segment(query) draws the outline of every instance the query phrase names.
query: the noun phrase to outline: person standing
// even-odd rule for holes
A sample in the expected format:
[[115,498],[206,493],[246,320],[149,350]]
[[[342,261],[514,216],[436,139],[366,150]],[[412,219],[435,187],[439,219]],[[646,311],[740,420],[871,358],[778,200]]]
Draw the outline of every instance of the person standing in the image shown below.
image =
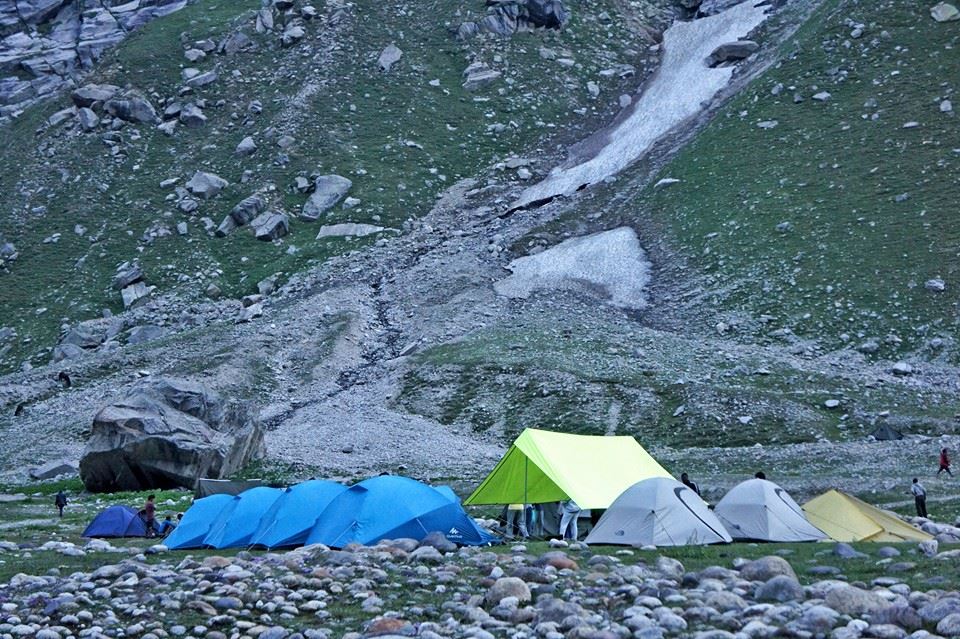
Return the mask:
[[699,496],[701,495],[700,489],[696,483],[689,479],[688,474],[685,472],[681,474],[681,483],[682,483],[689,488]]
[[573,499],[569,499],[561,504],[561,519],[559,529],[559,536],[562,540],[566,538],[566,533],[569,527],[571,534],[571,539],[575,542],[578,538],[578,526],[577,521],[581,508]]
[[946,471],[952,477],[952,473],[950,469],[950,460],[948,454],[948,449],[944,447],[941,449],[939,459],[939,469],[936,476],[939,476],[941,472]]
[[157,535],[156,521],[155,516],[156,510],[155,495],[150,494],[147,499],[143,510],[146,527],[146,537],[152,537]]
[[59,517],[63,518],[63,513],[64,509],[68,502],[65,494],[63,490],[60,490],[55,497],[55,505],[59,512]]
[[912,482],[911,491],[915,499],[915,505],[918,517],[928,518],[928,515],[926,507],[926,492],[923,486],[919,482],[917,478],[913,478]]
[[507,538],[512,538],[514,534],[515,527],[523,539],[529,538],[528,530],[526,525],[525,508],[524,504],[510,504],[507,506],[506,527]]

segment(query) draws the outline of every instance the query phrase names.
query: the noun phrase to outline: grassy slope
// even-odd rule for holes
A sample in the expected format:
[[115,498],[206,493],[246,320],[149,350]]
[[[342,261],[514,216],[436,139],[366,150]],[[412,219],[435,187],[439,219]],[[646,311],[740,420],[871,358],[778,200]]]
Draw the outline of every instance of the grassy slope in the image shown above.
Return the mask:
[[[61,324],[98,316],[102,308],[120,311],[119,295],[108,286],[117,264],[138,257],[150,282],[165,292],[178,288],[186,297],[197,296],[211,279],[232,296],[252,293],[259,279],[278,272],[286,276],[328,256],[364,245],[340,239],[315,241],[316,226],[292,220],[290,236],[275,244],[258,242],[242,230],[224,241],[203,234],[200,216],[219,222],[234,203],[257,188],[275,186],[271,204],[296,215],[306,198],[289,189],[296,175],[338,172],[355,181],[351,194],[363,202],[357,209],[332,211],[325,222],[369,222],[399,228],[404,221],[429,211],[436,195],[455,180],[565,130],[571,136],[595,114],[608,113],[628,80],[598,77],[599,71],[622,62],[639,64],[620,44],[636,40],[624,27],[614,0],[584,3],[564,33],[537,33],[460,44],[447,29],[459,19],[446,3],[430,0],[411,1],[404,11],[382,3],[361,1],[345,19],[328,55],[321,50],[332,43],[316,34],[329,30],[312,23],[302,44],[281,51],[276,36],[253,35],[249,11],[260,2],[216,3],[206,0],[144,27],[107,56],[93,80],[128,85],[163,97],[175,95],[181,85],[180,70],[187,65],[175,43],[221,37],[235,26],[247,26],[259,49],[231,57],[212,56],[194,66],[217,70],[221,79],[196,93],[208,101],[208,123],[200,130],[179,130],[171,139],[147,126],[122,129],[124,154],[112,158],[98,135],[76,136],[67,125],[35,135],[47,115],[69,103],[66,99],[32,109],[9,128],[8,159],[0,169],[0,232],[19,247],[21,257],[2,277],[4,316],[0,324],[16,327],[20,339],[6,355],[0,355],[0,371],[26,360],[47,361],[42,349],[53,345]],[[178,176],[182,185],[197,168],[215,172],[232,183],[217,199],[202,204],[193,218],[178,212],[159,182]],[[472,94],[461,88],[462,72],[473,56],[504,72],[501,81]],[[378,51],[393,41],[405,51],[402,62],[387,75],[376,71]],[[159,221],[171,229],[181,220],[189,222],[190,234],[140,242],[142,233]],[[539,55],[541,46],[573,52],[578,65],[568,70]],[[239,159],[233,153],[237,142],[252,134],[260,148],[251,158]],[[285,163],[279,163],[275,139],[286,132],[297,138]],[[592,101],[583,85],[586,79],[598,80],[607,99]],[[247,104],[258,98],[264,111],[244,127]],[[252,171],[252,180],[244,186],[238,181],[244,169]],[[56,231],[62,234],[57,244],[41,243]],[[615,19],[602,23],[594,17],[605,10]],[[73,233],[75,223],[89,229],[84,238]],[[487,130],[493,124],[508,125],[501,134]],[[301,91],[312,82],[319,90]]]
[[[958,27],[932,22],[925,7],[898,3],[866,6],[850,0],[827,0],[782,49],[783,58],[724,108],[703,132],[659,173],[683,181],[665,188],[632,189],[648,169],[642,165],[626,172],[614,185],[593,188],[557,220],[531,232],[513,245],[520,255],[532,239],[631,224],[662,259],[685,265],[679,276],[701,282],[706,290],[695,312],[683,314],[684,336],[694,326],[712,335],[719,316],[732,325],[726,337],[813,354],[877,340],[879,357],[917,356],[956,362],[958,239],[950,205],[960,187],[960,133],[954,116],[938,109],[960,67],[960,58],[950,54],[960,42]],[[408,382],[406,404],[412,409],[487,429],[503,414],[508,434],[528,424],[603,433],[611,403],[623,403],[619,429],[645,436],[645,441],[676,445],[778,443],[863,437],[881,410],[902,416],[909,432],[932,434],[955,431],[957,404],[954,392],[923,394],[853,382],[843,373],[811,366],[808,370],[686,342],[684,337],[623,331],[612,326],[576,328],[590,339],[570,339],[548,322],[508,332],[489,331],[428,353]],[[863,38],[850,40],[847,17],[869,23]],[[924,281],[940,276],[948,283],[944,294],[924,290]],[[443,397],[429,392],[440,376],[455,388]],[[825,410],[822,401],[834,397],[842,400],[840,411]],[[833,94],[825,103],[810,98],[821,89]],[[933,350],[928,341],[941,337],[948,346]],[[788,233],[776,231],[781,222],[790,222]],[[737,422],[744,415],[754,416],[747,426]],[[902,128],[907,121],[919,121],[919,128]],[[657,264],[658,272],[671,272],[668,264]],[[771,130],[756,124],[776,120]],[[685,415],[672,415],[682,403]],[[806,98],[795,105],[794,92]],[[872,98],[878,107],[862,108]]]
[[[776,318],[757,333],[758,340],[785,328],[833,349],[874,339],[881,344],[880,356],[895,357],[914,351],[936,356],[926,345],[930,337],[955,338],[958,326],[957,277],[960,272],[960,235],[953,223],[955,199],[960,185],[960,132],[955,115],[939,112],[939,104],[954,88],[950,79],[960,75],[960,57],[954,54],[960,35],[955,25],[934,23],[923,4],[891,2],[872,4],[835,0],[826,3],[786,49],[788,56],[727,106],[709,127],[660,174],[683,180],[670,188],[648,190],[639,202],[666,228],[671,243],[688,260],[710,275],[720,308]],[[847,17],[869,24],[862,39],[850,39]],[[947,281],[946,293],[926,291],[923,283],[937,276]],[[825,103],[811,99],[820,90],[832,94]],[[785,221],[793,227],[783,234],[775,228]],[[759,128],[758,122],[778,122],[774,129]],[[907,122],[919,122],[917,128],[903,128]],[[795,105],[795,92],[806,98]]]

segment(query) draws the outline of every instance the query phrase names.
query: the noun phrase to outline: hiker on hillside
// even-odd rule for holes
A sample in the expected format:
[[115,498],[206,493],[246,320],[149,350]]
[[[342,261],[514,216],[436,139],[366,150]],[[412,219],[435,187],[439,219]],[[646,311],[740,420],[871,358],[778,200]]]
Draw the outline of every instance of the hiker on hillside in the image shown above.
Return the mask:
[[59,512],[59,517],[63,518],[63,513],[64,509],[68,502],[65,494],[63,490],[61,490],[56,494],[54,503],[57,508]]
[[157,532],[155,516],[156,509],[155,500],[155,495],[150,494],[147,499],[144,508],[141,512],[146,526],[146,536],[151,537],[156,536]]
[[572,498],[560,504],[560,509],[561,519],[559,529],[559,535],[560,539],[565,539],[569,527],[571,534],[570,538],[575,542],[578,538],[578,529],[577,520],[581,509]]
[[926,492],[923,486],[919,482],[917,478],[913,478],[912,482],[911,491],[915,499],[915,504],[918,517],[928,518],[928,515],[926,507]]
[[700,489],[696,483],[689,479],[688,474],[685,472],[681,474],[681,482],[689,488],[699,496],[701,495]]
[[939,461],[939,469],[936,476],[939,476],[941,472],[946,471],[952,477],[952,473],[950,469],[950,461],[947,448],[942,448],[940,452]]

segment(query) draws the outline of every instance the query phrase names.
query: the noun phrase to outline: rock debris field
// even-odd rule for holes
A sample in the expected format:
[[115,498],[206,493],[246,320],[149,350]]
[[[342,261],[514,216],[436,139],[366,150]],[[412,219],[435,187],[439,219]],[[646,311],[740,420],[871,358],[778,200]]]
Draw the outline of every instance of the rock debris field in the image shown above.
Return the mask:
[[[97,540],[80,547],[64,542],[51,542],[27,552],[8,542],[0,544],[7,562],[57,554],[102,561],[96,569],[68,573],[55,568],[42,575],[17,574],[0,586],[0,636],[37,638],[100,637],[306,638],[421,637],[588,639],[687,637],[710,639],[777,637],[856,639],[860,637],[930,639],[960,635],[960,594],[942,589],[956,577],[959,550],[921,555],[915,545],[871,546],[867,555],[844,544],[804,546],[811,559],[792,558],[793,550],[778,546],[729,545],[722,562],[693,568],[655,551],[595,549],[559,541],[488,548],[457,548],[440,535],[432,535],[420,543],[407,539],[382,542],[376,546],[333,550],[317,545],[277,554],[238,552],[236,556],[172,554],[162,546],[125,548]],[[843,574],[854,566],[872,565],[876,577],[858,581]],[[919,565],[912,578],[928,574],[923,587],[906,583],[904,573]],[[754,560],[738,557],[740,550],[755,552]]]

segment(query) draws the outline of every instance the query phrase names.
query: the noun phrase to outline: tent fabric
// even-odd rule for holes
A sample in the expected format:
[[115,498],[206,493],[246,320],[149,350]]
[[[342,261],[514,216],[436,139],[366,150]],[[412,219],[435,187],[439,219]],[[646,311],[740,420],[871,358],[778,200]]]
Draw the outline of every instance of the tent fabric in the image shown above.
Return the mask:
[[904,437],[902,433],[887,424],[883,424],[874,430],[871,435],[874,439],[879,441],[900,440]]
[[761,479],[750,479],[739,484],[730,490],[716,505],[714,513],[735,540],[745,540],[783,542],[815,541],[824,539],[828,536],[810,523],[799,506],[786,491],[773,482]]
[[410,538],[421,540],[428,534],[435,531],[442,532],[449,540],[462,545],[482,545],[492,541],[492,536],[482,530],[465,512],[451,491],[438,490],[412,479],[398,476],[378,476],[363,481],[344,491],[330,502],[307,537],[306,544],[322,543],[335,548],[341,548],[351,543],[370,545],[383,539]]
[[256,487],[263,486],[263,481],[259,479],[245,480],[231,480],[209,479],[198,479],[195,495],[198,498],[202,498],[217,494],[226,494],[232,496],[236,496],[245,491]]
[[242,547],[249,546],[252,537],[260,527],[262,517],[281,496],[285,490],[268,487],[257,487],[233,497],[233,503],[226,506],[217,517],[203,541],[203,545],[218,549]]
[[802,506],[809,521],[827,534],[832,540],[840,542],[853,542],[857,541],[884,542],[921,541],[932,539],[932,536],[912,526],[895,515],[875,507],[852,496],[837,490],[831,490],[807,502]]
[[623,492],[611,505],[585,540],[587,544],[607,544],[641,546],[647,545],[664,546],[702,545],[732,542],[731,536],[701,498],[687,486],[671,478],[655,477],[638,482]]
[[89,538],[97,537],[102,538],[137,537],[146,537],[146,523],[132,507],[121,505],[116,505],[107,508],[98,514],[90,523],[82,533],[82,537]]
[[177,527],[166,537],[164,544],[171,549],[201,548],[204,540],[214,522],[225,508],[234,503],[234,496],[227,494],[217,494],[195,500],[185,513]]
[[332,500],[348,488],[336,482],[321,480],[311,480],[287,488],[283,493],[261,517],[260,526],[250,539],[250,545],[264,546],[269,549],[302,545],[322,512]]
[[606,509],[625,490],[639,481],[652,477],[671,478],[670,474],[630,436],[584,436],[533,429],[525,429],[489,475],[466,501],[467,505],[553,502],[572,499],[584,509]]

